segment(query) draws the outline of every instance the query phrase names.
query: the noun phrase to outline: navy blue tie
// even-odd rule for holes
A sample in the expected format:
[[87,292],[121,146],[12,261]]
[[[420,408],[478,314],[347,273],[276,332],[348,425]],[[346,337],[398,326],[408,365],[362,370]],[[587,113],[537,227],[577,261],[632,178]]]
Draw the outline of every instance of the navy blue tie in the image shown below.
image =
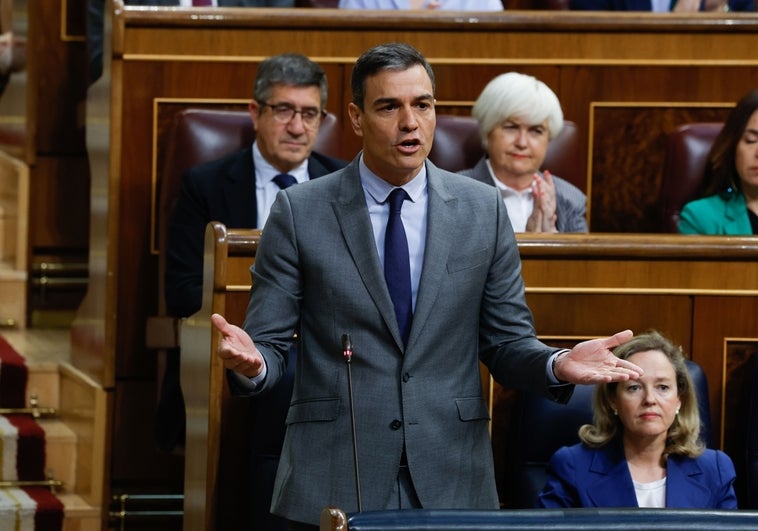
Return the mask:
[[297,183],[297,181],[292,175],[284,173],[286,174],[281,174],[274,176],[273,180],[281,189],[285,189]]
[[412,320],[412,292],[410,274],[410,263],[407,239],[401,217],[401,211],[404,201],[409,198],[406,192],[401,188],[396,188],[390,194],[388,198],[390,210],[385,237],[384,250],[384,269],[386,282],[393,302],[397,320],[404,345],[407,344]]

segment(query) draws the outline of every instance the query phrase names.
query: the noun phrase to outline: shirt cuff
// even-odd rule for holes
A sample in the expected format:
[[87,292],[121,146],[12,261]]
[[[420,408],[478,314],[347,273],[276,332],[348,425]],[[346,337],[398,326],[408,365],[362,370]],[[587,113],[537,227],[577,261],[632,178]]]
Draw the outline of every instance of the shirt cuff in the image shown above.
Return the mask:
[[226,369],[227,379],[228,382],[233,394],[243,396],[251,394],[255,392],[265,379],[267,374],[267,366],[264,359],[261,372],[256,377],[247,377],[237,372],[230,369]]
[[257,389],[260,384],[264,381],[267,374],[267,365],[264,358],[262,358],[262,370],[257,376],[250,378],[250,382],[254,388],[252,389]]
[[566,383],[561,381],[556,378],[554,371],[554,363],[558,356],[564,353],[569,352],[569,349],[562,349],[557,351],[551,355],[547,362],[546,369],[546,376],[548,381],[550,385],[560,385]]

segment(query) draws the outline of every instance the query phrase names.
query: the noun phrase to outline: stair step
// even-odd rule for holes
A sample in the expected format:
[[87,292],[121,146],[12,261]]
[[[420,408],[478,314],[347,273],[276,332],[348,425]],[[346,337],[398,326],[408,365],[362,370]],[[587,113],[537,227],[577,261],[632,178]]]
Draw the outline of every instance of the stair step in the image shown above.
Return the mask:
[[28,376],[26,396],[26,406],[30,404],[30,398],[34,393],[38,398],[39,407],[59,407],[59,365],[70,360],[70,332],[65,329],[49,329],[19,330],[3,329],[2,335],[14,349],[24,357],[28,371]]
[[88,505],[82,497],[74,494],[56,494],[64,506],[64,518],[62,531],[101,531],[101,514],[99,508]]
[[[65,329],[29,329],[23,330],[3,329],[2,335],[25,359],[28,370],[28,377],[26,393],[26,407],[30,406],[30,397],[36,394],[38,406],[42,408],[54,408],[64,417],[81,406],[82,401],[98,411],[105,411],[102,390],[84,375],[70,366],[70,332]],[[45,468],[52,478],[62,482],[62,487],[55,490],[56,495],[64,505],[63,531],[102,531],[107,516],[98,501],[103,496],[100,490],[101,480],[89,460],[97,448],[82,453],[82,441],[77,440],[77,425],[69,426],[59,417],[42,417],[36,421],[45,430],[46,459]],[[93,421],[88,417],[81,419],[77,418],[76,422],[81,421],[85,428]],[[61,402],[62,391],[66,395]],[[85,477],[77,477],[77,468],[80,475]]]
[[63,482],[62,492],[73,492],[76,482],[76,437],[73,431],[62,421],[55,419],[38,419],[38,423],[45,431],[46,462],[44,467],[48,476]]
[[28,376],[26,394],[26,402],[27,408],[31,403],[31,398],[36,395],[38,407],[51,408],[59,408],[59,384],[58,363],[49,361],[31,363],[30,365],[27,361]]

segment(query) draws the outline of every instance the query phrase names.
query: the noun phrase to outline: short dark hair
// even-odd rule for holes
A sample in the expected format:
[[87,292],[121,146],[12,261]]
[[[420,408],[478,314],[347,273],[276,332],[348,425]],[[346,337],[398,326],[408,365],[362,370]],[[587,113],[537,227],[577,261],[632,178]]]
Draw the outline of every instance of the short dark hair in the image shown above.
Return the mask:
[[717,194],[728,196],[735,190],[742,190],[741,181],[736,166],[736,149],[751,116],[758,108],[758,89],[754,89],[743,96],[728,116],[709,153],[705,170],[705,175],[701,197]]
[[431,67],[423,55],[416,48],[404,43],[388,43],[376,46],[366,51],[358,58],[353,69],[351,78],[352,102],[361,109],[364,109],[365,83],[367,78],[385,70],[392,70],[403,71],[419,65],[425,69],[431,81],[433,93],[435,89],[435,77]]
[[267,101],[271,95],[273,87],[277,85],[285,85],[299,87],[305,87],[316,86],[320,88],[321,109],[325,109],[328,91],[327,77],[323,69],[319,65],[303,55],[294,53],[286,53],[267,58],[259,64],[254,86],[253,97],[256,101],[263,103]]

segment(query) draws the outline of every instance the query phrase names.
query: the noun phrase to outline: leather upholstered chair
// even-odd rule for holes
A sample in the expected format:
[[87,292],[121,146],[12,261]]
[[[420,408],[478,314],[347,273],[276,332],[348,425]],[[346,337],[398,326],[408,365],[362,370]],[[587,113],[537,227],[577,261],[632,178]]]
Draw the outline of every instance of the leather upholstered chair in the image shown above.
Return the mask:
[[[158,186],[159,194],[157,217],[159,232],[163,237],[180,189],[181,177],[186,170],[199,164],[220,158],[228,154],[252,144],[255,135],[248,111],[193,109],[187,109],[178,113],[175,117],[169,137],[162,175]],[[341,157],[340,129],[336,116],[330,113],[322,120],[314,150],[337,158]],[[163,249],[165,240],[159,237],[159,248]]]
[[[457,172],[474,166],[484,154],[476,119],[470,116],[462,116],[439,114],[437,118],[437,126],[435,130],[433,145],[428,157],[435,165],[448,171]],[[580,172],[581,166],[578,129],[574,122],[564,120],[564,126],[560,134],[549,143],[547,153],[542,166],[558,176],[567,180],[581,189],[586,190],[586,176]]]
[[477,163],[484,153],[481,143],[477,121],[472,116],[462,116],[438,114],[432,148],[429,154],[429,158],[437,167],[453,172],[457,172],[472,167]]
[[[166,308],[163,296],[166,242],[168,226],[179,194],[182,175],[191,167],[214,160],[251,145],[256,137],[248,111],[196,109],[191,108],[178,112],[174,119],[168,137],[162,173],[156,187],[157,192],[155,216],[158,240],[159,260],[159,316],[148,320],[147,342],[149,348],[170,348],[178,344],[177,326],[175,320],[166,317]],[[341,157],[340,127],[336,115],[329,113],[322,121],[314,150],[337,158]]]
[[696,198],[703,180],[708,154],[715,139],[722,127],[723,123],[709,122],[683,124],[668,135],[666,155],[664,164],[660,196],[661,206],[661,232],[677,233],[681,210],[686,203]]
[[[569,446],[579,442],[578,429],[584,424],[592,422],[592,398],[594,386],[577,385],[568,404],[559,404],[535,393],[520,393],[513,422],[515,430],[511,437],[514,448],[515,462],[511,472],[513,476],[506,479],[509,491],[506,495],[505,507],[522,508],[534,507],[537,496],[546,483],[548,461],[555,452],[563,446]],[[708,447],[713,447],[709,396],[706,375],[698,364],[690,360],[685,360],[695,388],[701,419],[701,438]]]

